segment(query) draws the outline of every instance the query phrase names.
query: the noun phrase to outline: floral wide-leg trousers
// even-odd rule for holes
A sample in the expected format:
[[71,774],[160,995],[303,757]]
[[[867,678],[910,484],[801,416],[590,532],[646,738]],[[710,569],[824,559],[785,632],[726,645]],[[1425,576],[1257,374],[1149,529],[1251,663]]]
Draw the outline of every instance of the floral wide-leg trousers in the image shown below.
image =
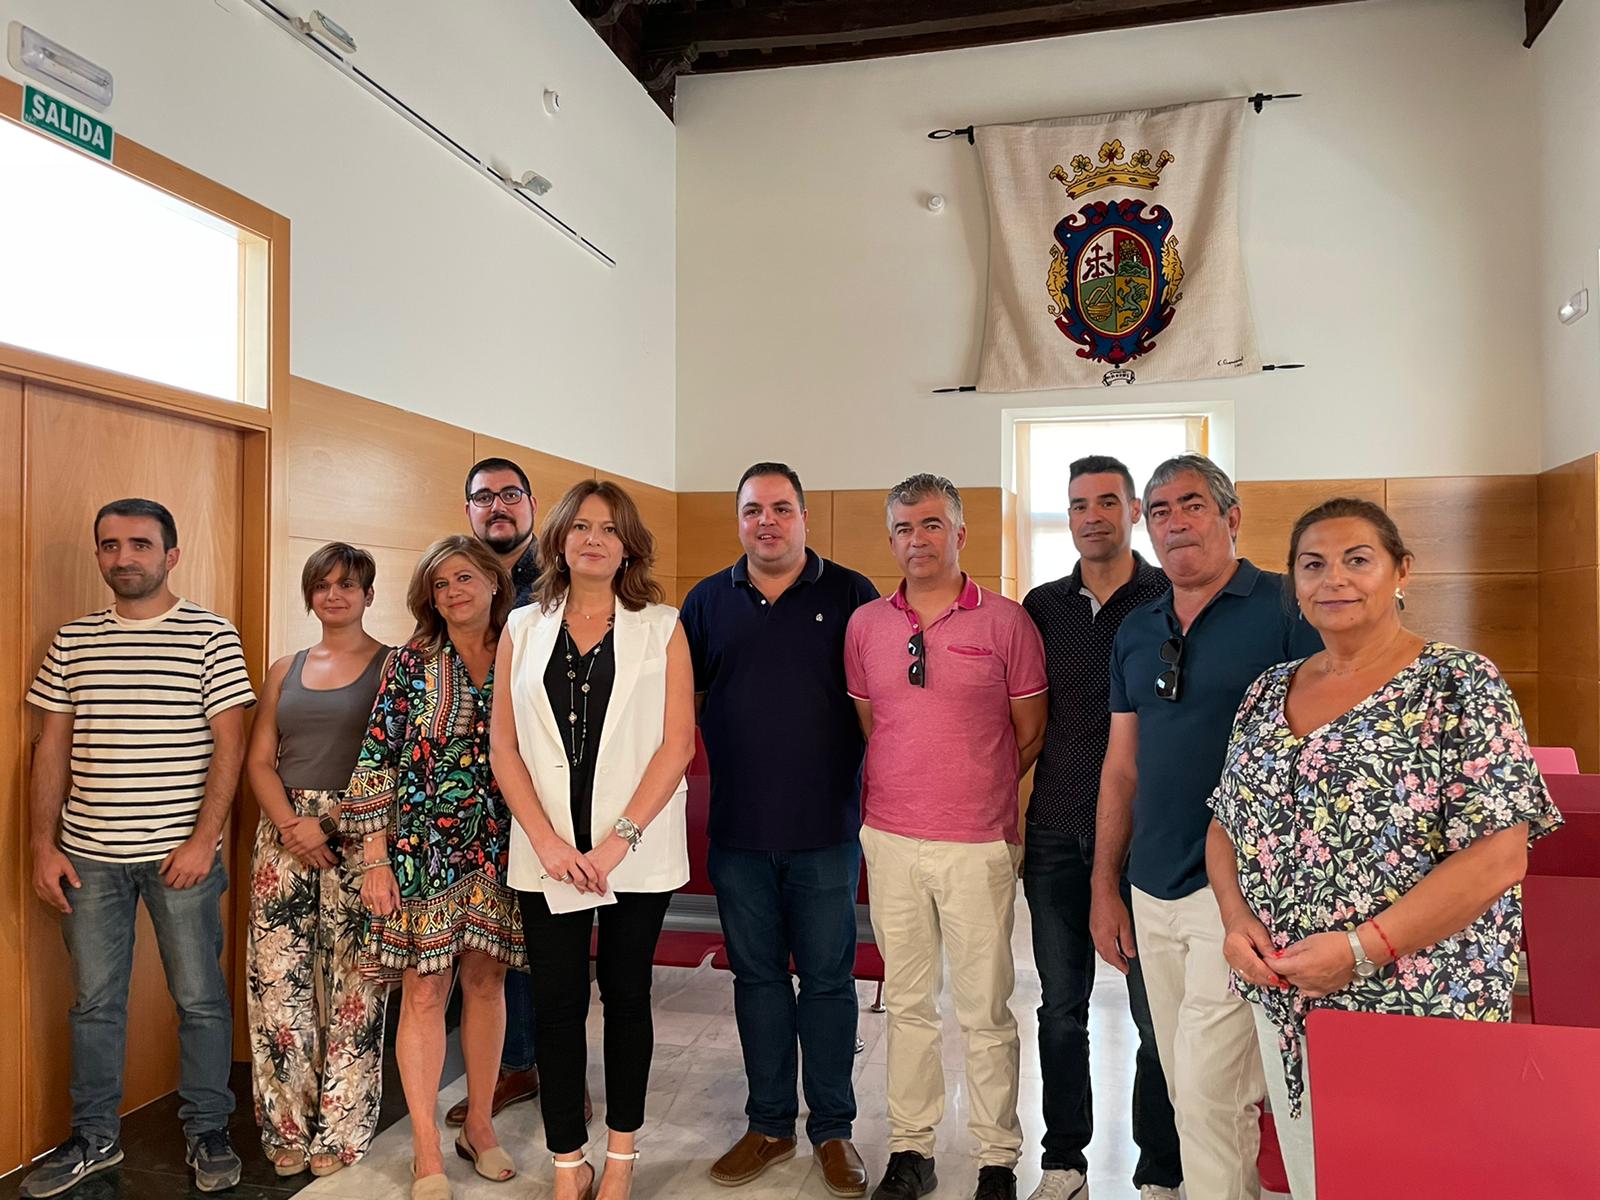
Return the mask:
[[[269,1157],[287,1150],[338,1156],[346,1165],[359,1159],[372,1139],[379,1113],[386,986],[363,977],[357,960],[366,913],[360,897],[360,875],[351,869],[361,856],[360,839],[349,839],[335,851],[339,865],[322,871],[304,866],[282,846],[275,826],[263,816],[255,843],[247,953],[248,987],[256,1119]],[[333,809],[340,793],[291,789],[288,796],[298,816],[318,816]]]

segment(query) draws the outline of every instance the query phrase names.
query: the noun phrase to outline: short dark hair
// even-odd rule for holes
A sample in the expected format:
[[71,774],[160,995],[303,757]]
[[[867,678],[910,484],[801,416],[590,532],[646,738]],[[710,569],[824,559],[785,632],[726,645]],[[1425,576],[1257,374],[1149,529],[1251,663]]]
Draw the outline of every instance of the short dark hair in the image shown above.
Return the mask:
[[524,491],[531,496],[532,492],[530,481],[523,469],[517,463],[503,457],[489,457],[479,461],[472,466],[467,474],[464,485],[465,498],[470,499],[473,479],[481,472],[493,470],[508,470],[516,474]]
[[372,590],[375,581],[376,567],[372,554],[342,542],[331,542],[314,551],[305,562],[302,573],[301,585],[307,613],[311,611],[313,592],[317,584],[327,577],[330,572],[342,568],[344,578],[353,579],[364,592]]
[[161,503],[141,498],[125,498],[103,505],[96,515],[93,528],[96,543],[98,543],[98,528],[104,518],[111,515],[152,519],[158,522],[162,530],[163,550],[169,551],[179,545],[176,524],[171,512]]
[[1383,507],[1372,501],[1353,497],[1335,497],[1321,503],[1303,513],[1296,522],[1292,530],[1287,560],[1288,570],[1293,576],[1299,544],[1304,534],[1313,526],[1321,521],[1342,518],[1354,518],[1364,520],[1373,526],[1384,549],[1397,565],[1414,556],[1406,546],[1394,521]]
[[1084,475],[1109,473],[1118,475],[1124,483],[1126,497],[1131,500],[1138,499],[1138,492],[1130,471],[1127,466],[1115,457],[1107,455],[1089,455],[1071,462],[1069,469],[1069,483]]
[[739,481],[736,491],[736,501],[746,483],[752,478],[764,476],[782,476],[790,482],[794,489],[800,507],[803,511],[806,506],[804,490],[798,475],[789,465],[781,462],[767,461],[754,464],[745,470]]

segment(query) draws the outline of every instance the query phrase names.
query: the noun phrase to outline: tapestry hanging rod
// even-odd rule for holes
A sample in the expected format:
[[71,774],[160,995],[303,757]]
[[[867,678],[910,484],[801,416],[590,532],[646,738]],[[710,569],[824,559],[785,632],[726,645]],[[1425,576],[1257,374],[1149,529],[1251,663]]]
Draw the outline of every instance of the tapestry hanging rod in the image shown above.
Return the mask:
[[[931,394],[937,395],[944,394],[969,393],[975,393],[979,390],[976,385],[962,385],[931,389]],[[1264,372],[1287,370],[1303,369],[1307,364],[1301,363],[1268,363],[1261,365],[1260,370]]]
[[[1267,94],[1259,92],[1251,96],[1241,98],[1247,103],[1251,105],[1258,114],[1262,112],[1265,104],[1274,100],[1302,98],[1302,93]],[[964,135],[969,144],[975,144],[975,125],[969,125],[965,127],[950,129],[937,129],[926,134],[929,139],[938,140]]]

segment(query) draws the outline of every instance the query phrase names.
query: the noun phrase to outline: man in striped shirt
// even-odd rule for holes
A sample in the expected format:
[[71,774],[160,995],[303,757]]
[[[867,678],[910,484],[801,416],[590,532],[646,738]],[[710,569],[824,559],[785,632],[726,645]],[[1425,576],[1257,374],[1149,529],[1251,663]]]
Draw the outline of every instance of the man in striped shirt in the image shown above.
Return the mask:
[[234,1102],[228,1081],[232,1056],[231,1006],[219,960],[224,936],[220,901],[228,880],[218,845],[236,792],[245,746],[243,712],[254,700],[238,633],[227,620],[173,594],[167,578],[179,559],[175,522],[164,505],[129,498],[106,505],[95,518],[95,551],[99,569],[117,599],[112,607],[61,627],[27,696],[44,713],[31,778],[34,889],[62,913],[63,932],[74,966],[76,1003],[71,1011],[73,1134],[26,1177],[19,1194],[32,1198],[56,1195],[122,1159],[119,1116],[135,921],[141,898],[150,915],[180,1022],[182,1120],[198,1189],[214,1192],[237,1184],[241,1166],[226,1133]]

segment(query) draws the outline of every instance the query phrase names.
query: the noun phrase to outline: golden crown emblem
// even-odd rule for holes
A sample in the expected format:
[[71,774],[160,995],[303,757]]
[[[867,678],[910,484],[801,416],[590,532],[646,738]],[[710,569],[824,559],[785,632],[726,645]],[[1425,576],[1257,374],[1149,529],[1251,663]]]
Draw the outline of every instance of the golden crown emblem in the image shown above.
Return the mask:
[[1148,149],[1137,150],[1124,162],[1125,149],[1119,138],[1101,146],[1098,156],[1100,166],[1096,166],[1087,155],[1080,154],[1073,157],[1070,163],[1073,173],[1071,178],[1059,163],[1049,173],[1049,178],[1060,181],[1070,198],[1078,199],[1100,188],[1118,186],[1153,189],[1158,185],[1161,170],[1175,158],[1169,151],[1163,149],[1157,157]]

